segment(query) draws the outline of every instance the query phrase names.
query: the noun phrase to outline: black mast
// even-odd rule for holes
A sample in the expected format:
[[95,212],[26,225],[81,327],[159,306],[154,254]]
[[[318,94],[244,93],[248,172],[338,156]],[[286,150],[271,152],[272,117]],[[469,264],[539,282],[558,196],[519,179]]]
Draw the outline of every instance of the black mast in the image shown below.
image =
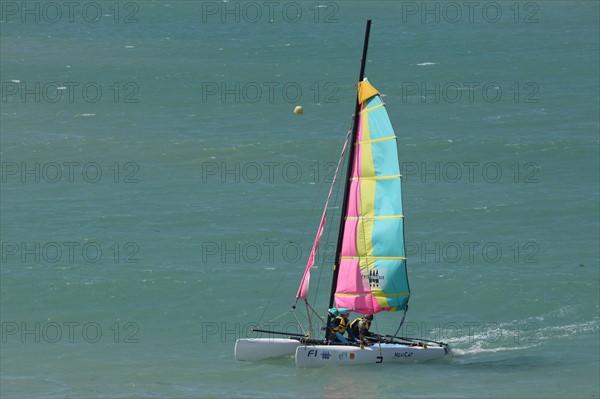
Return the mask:
[[[341,214],[339,230],[335,256],[333,276],[331,288],[329,304],[328,308],[333,308],[335,293],[338,278],[344,227],[347,210],[347,205],[350,189],[350,180],[352,176],[353,168],[353,161],[355,150],[355,145],[358,127],[358,118],[360,110],[360,105],[357,93],[357,97],[353,119],[353,125],[351,135],[345,186]],[[371,24],[371,19],[367,20],[360,70],[358,82],[363,82],[368,46]],[[331,324],[331,314],[328,313],[327,326]],[[329,328],[326,329],[326,337],[329,338],[331,332]]]

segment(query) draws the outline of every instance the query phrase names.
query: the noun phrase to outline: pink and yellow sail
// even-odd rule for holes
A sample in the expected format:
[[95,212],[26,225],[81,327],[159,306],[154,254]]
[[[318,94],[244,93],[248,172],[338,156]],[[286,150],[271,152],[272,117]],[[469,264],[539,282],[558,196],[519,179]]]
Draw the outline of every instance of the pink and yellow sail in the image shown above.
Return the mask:
[[358,91],[360,110],[354,156],[349,199],[343,235],[343,241],[335,297],[335,305],[339,308],[350,308],[359,313],[373,313],[406,309],[410,293],[407,276],[404,237],[404,219],[401,192],[401,178],[397,148],[396,137],[383,102],[378,91],[366,81],[359,83]]
[[[365,80],[358,85],[358,100],[360,104],[360,112],[357,119],[357,132],[352,169],[349,192],[347,210],[344,220],[343,236],[340,261],[335,294],[335,306],[352,310],[363,314],[406,309],[410,293],[407,276],[404,237],[404,219],[401,192],[401,179],[395,134],[379,92]],[[312,252],[296,298],[307,299],[308,277],[314,256]],[[325,218],[324,212],[312,251],[317,249]]]

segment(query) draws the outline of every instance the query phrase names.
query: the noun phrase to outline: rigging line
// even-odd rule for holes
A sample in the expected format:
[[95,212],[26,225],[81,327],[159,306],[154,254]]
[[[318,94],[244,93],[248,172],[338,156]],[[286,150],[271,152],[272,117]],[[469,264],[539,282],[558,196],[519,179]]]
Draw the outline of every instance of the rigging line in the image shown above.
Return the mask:
[[326,321],[317,313],[314,308],[307,303],[309,302],[306,302],[307,307],[315,314],[320,321],[324,323]]
[[[320,206],[318,204],[320,198],[323,198],[323,194],[327,188],[327,185],[317,185],[319,186],[313,198],[312,198],[310,210],[320,210]],[[301,234],[301,237],[306,237],[309,233],[309,229],[311,229],[314,224],[311,218],[306,218],[304,223],[304,227]],[[310,247],[309,256],[312,251],[312,246]],[[318,179],[318,170],[315,177]],[[298,301],[296,297],[295,302]]]
[[[268,300],[266,305],[263,308],[263,310],[257,322],[260,325],[264,316],[272,301],[281,286],[281,285],[285,279],[280,279],[274,290],[272,292]],[[277,317],[278,318],[282,316]]]
[[310,304],[305,299],[305,303],[308,309],[314,313],[319,320],[324,324],[326,332],[327,331],[331,331],[329,332],[333,333],[333,329],[328,325],[327,324],[324,318],[323,319]]
[[[303,313],[299,313],[308,321],[309,328],[308,326],[308,333],[306,332],[302,326],[302,324],[296,316],[296,312],[295,314],[294,309],[293,307],[291,311],[293,313],[300,327],[305,334],[306,335],[310,337],[310,336],[314,336],[314,334],[312,334],[314,330],[312,321],[310,315],[311,311],[322,323],[325,323],[324,319],[317,313],[313,307],[309,304],[307,300],[304,300],[307,310],[306,317]],[[319,331],[319,329],[316,330]]]
[[274,318],[263,323],[259,322],[261,321],[256,322],[260,325],[263,325],[269,323],[270,323],[279,319],[287,315],[288,315],[289,312],[294,313],[290,310],[289,310],[278,316],[277,316]]
[[[328,225],[326,241],[327,245],[329,247],[332,230],[338,223],[337,219],[339,216],[335,214],[339,208],[339,203],[340,191],[343,186],[338,180],[332,208],[330,220]],[[321,280],[322,280],[323,272],[326,268],[326,263],[329,261],[328,256],[327,249],[323,251],[320,270],[316,286],[314,298],[314,303],[317,303],[317,299]],[[345,173],[345,164],[344,160],[348,155],[343,153],[342,165],[342,169],[340,169],[340,172]],[[351,125],[349,131],[351,134]],[[348,142],[348,136],[346,140]],[[335,256],[335,252],[333,255]]]
[[303,327],[302,324],[296,315],[296,312],[292,309],[290,309],[282,314],[270,320],[263,323],[258,322],[258,326],[263,326],[269,323],[271,323],[289,314],[290,313],[292,314],[297,323],[297,324],[304,334],[306,334],[306,332]]
[[[314,336],[317,334],[312,334],[313,330],[314,332],[312,320],[310,319],[310,315],[311,311],[324,325],[325,321],[315,310],[308,302],[309,301],[305,301],[305,303],[307,310],[307,315],[309,322],[309,336]],[[316,330],[318,331],[321,329],[319,328]]]
[[306,335],[307,335],[307,333],[305,329],[303,328],[302,324],[298,319],[295,312],[292,309],[291,312],[295,319],[298,324],[298,325],[302,331],[303,334]]
[[[310,311],[309,306],[307,301],[305,301],[307,314],[308,322],[308,330],[309,328],[308,336],[311,336],[312,328],[312,321],[310,317]],[[306,332],[305,333],[306,335]]]
[[404,313],[402,318],[400,322],[400,324],[398,328],[394,334],[393,336],[396,337],[402,326],[404,322],[408,308],[408,305],[407,305],[404,310]]
[[297,314],[299,314],[306,322],[308,321],[308,317],[302,313],[296,313],[294,309],[293,309],[289,311],[293,313],[294,313],[294,317],[296,317],[296,319],[299,323],[303,323],[302,322],[298,320],[298,318]]
[[[325,242],[326,244],[324,249],[321,249],[321,255],[322,257],[317,280],[315,285],[313,302],[316,304],[318,301],[318,297],[320,286],[320,284],[325,266],[328,256],[328,246],[329,246],[332,227],[335,216],[335,209],[333,209],[332,212],[329,225],[328,224],[327,234]],[[336,195],[333,203],[337,203],[338,195],[338,191],[336,191]]]
[[[333,205],[338,204],[338,201],[341,184],[337,177],[340,172],[344,172],[344,168],[345,162],[342,161],[348,156],[346,150],[352,130],[352,122],[348,129],[347,135],[341,152],[333,182],[337,184]],[[321,264],[313,301],[316,305],[321,280],[327,257],[326,248],[325,251],[321,250],[322,256]],[[336,209],[339,207],[333,207],[329,220],[327,232],[327,237],[325,241],[326,245],[329,244],[329,239],[331,235],[332,228],[334,225]],[[339,168],[341,164],[342,169]]]
[[317,232],[310,254],[307,264],[296,299],[296,303],[299,298],[306,299],[308,284],[308,280],[310,276],[310,270],[315,262],[315,257],[319,251],[319,247],[326,222],[331,198],[337,178],[341,161],[346,150],[348,142],[348,140],[346,140],[342,149],[334,174],[329,190],[329,191]]

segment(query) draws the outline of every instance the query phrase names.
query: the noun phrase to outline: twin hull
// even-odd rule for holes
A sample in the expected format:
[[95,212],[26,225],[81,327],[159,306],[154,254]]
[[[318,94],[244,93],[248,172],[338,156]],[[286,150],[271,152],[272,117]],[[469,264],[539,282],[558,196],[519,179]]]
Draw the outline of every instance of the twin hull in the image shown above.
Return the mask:
[[275,357],[286,356],[294,356],[297,367],[309,367],[333,365],[348,365],[386,363],[401,363],[431,360],[443,357],[449,353],[447,346],[435,343],[420,346],[395,343],[386,343],[376,344],[362,348],[356,346],[338,345],[316,345],[304,344],[297,340],[291,339],[265,338],[255,339],[238,339],[236,343],[235,354],[237,360],[254,361]]

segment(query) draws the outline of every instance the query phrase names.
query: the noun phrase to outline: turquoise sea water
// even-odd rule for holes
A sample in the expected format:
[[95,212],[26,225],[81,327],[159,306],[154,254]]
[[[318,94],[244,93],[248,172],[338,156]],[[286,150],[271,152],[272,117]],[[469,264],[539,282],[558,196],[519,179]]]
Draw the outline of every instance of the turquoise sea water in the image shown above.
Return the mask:
[[[1,2],[1,283],[1,397],[22,397],[599,397],[599,325],[599,3],[595,1],[475,2],[234,2],[184,1]],[[404,178],[404,201],[411,301],[402,334],[449,341],[456,356],[433,363],[297,370],[289,358],[252,364],[233,360],[234,339],[246,335],[259,319],[274,328],[291,328],[289,310],[306,261],[337,158],[351,118],[365,18],[374,19],[366,74],[382,93],[397,133]],[[322,312],[330,286],[330,255],[324,254],[312,276],[310,298]],[[376,315],[376,328],[393,333],[398,315]],[[302,117],[291,112],[297,104],[305,107]],[[335,229],[323,238],[335,243]]]

